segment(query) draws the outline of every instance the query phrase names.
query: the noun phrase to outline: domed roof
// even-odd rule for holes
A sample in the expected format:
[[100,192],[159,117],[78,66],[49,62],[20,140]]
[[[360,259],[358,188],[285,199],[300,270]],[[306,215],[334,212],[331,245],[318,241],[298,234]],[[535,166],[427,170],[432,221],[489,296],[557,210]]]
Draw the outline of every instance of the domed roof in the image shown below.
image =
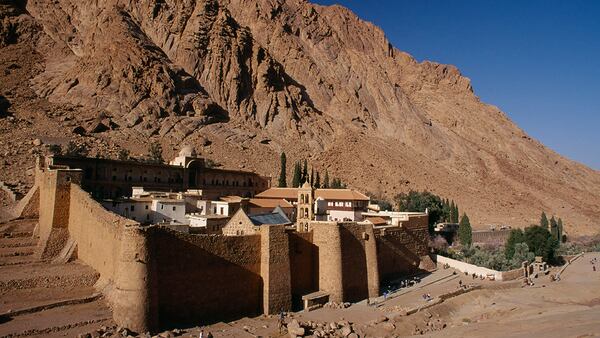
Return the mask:
[[179,154],[180,157],[196,157],[197,155],[196,151],[195,150],[192,146],[188,145],[184,145],[180,151]]

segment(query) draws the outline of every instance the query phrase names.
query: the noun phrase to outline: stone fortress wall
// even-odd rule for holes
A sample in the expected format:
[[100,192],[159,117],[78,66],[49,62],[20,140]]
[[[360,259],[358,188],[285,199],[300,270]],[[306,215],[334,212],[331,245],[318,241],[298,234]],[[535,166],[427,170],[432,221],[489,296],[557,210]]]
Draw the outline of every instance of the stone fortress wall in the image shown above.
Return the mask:
[[280,225],[262,226],[259,234],[247,236],[194,235],[177,232],[160,226],[145,226],[107,211],[80,187],[82,171],[69,169],[48,169],[38,166],[35,186],[23,210],[32,210],[39,203],[39,229],[40,241],[37,254],[43,259],[54,259],[69,255],[76,257],[99,272],[101,276],[97,286],[106,296],[116,322],[137,332],[155,331],[167,327],[227,320],[264,313],[272,314],[298,306],[302,296],[315,291],[328,292],[331,302],[355,301],[379,295],[380,282],[391,276],[395,276],[418,269],[421,259],[427,255],[427,219],[424,227],[408,224],[402,228],[376,230],[369,224],[325,222],[311,222],[309,232],[292,231]]

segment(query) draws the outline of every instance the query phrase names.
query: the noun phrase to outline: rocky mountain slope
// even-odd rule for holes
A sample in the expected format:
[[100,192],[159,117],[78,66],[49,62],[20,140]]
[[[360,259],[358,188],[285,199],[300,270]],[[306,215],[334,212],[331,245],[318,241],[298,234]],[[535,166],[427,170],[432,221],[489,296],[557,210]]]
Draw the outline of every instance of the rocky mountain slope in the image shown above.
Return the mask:
[[536,221],[542,210],[562,217],[569,233],[585,234],[600,231],[600,173],[558,155],[524,133],[497,108],[480,102],[469,82],[454,66],[418,61],[390,45],[382,30],[338,6],[323,7],[300,0],[108,0],[104,1],[42,0],[14,1],[0,0],[0,104],[6,112],[0,115],[0,147],[4,160],[0,180],[31,182],[26,169],[33,165],[33,154],[47,151],[45,144],[73,141],[86,144],[95,155],[114,156],[119,148],[127,148],[135,154],[144,153],[149,141],[160,140],[168,158],[183,144],[193,144],[201,154],[228,167],[249,169],[277,177],[280,151],[285,150],[290,162],[306,157],[315,168],[341,178],[352,186],[385,197],[410,189],[427,189],[458,202],[476,225],[497,224],[525,225]]

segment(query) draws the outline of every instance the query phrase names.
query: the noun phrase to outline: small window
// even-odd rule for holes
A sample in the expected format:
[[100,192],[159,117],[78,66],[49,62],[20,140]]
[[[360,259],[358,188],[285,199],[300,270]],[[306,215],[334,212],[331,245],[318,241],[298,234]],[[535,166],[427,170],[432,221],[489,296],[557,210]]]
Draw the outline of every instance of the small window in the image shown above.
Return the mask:
[[149,220],[150,216],[148,213],[146,216],[146,220]]
[[148,210],[149,206],[147,205],[146,204],[145,209]]
[[220,214],[223,215],[224,215],[224,207],[221,207],[220,210]]
[[164,209],[164,205],[161,205],[161,210]]
[[133,205],[131,205],[130,210],[133,211],[135,210],[135,206]]
[[173,207],[173,211],[176,211],[176,207],[174,205]]

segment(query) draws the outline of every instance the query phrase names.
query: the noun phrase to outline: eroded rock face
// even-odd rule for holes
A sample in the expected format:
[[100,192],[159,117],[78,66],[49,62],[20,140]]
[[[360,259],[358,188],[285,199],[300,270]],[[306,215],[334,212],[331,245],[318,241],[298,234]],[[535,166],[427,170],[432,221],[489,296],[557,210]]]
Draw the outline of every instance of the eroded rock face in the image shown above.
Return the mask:
[[37,93],[54,101],[66,101],[94,109],[105,110],[122,118],[130,127],[159,120],[168,116],[202,116],[205,123],[227,120],[231,117],[254,122],[260,127],[294,131],[301,117],[314,114],[314,108],[306,99],[301,86],[294,83],[279,64],[254,40],[250,30],[239,25],[226,7],[213,0],[199,1],[50,1],[38,0],[29,2],[28,7],[31,13],[43,23],[44,29],[53,40],[56,57],[48,59],[47,70],[34,80]]
[[[45,61],[22,86],[32,86],[41,100],[61,108],[56,112],[41,111],[38,115],[57,123],[95,145],[96,136],[123,146],[134,140],[144,146],[152,136],[175,147],[182,142],[198,144],[206,155],[219,157],[219,162],[229,166],[250,169],[277,177],[279,152],[286,151],[290,162],[309,157],[316,169],[342,179],[353,187],[388,197],[409,189],[428,190],[458,202],[475,224],[506,223],[523,226],[536,221],[542,209],[560,215],[568,226],[586,233],[597,231],[596,221],[600,216],[600,173],[558,155],[526,135],[497,108],[479,102],[468,79],[454,66],[415,61],[411,56],[391,46],[383,31],[340,6],[318,6],[303,0],[76,0],[31,0],[19,2],[0,0],[0,44],[13,44],[28,41]],[[3,93],[18,117],[32,111],[25,102],[33,102],[33,97]],[[98,116],[110,116],[110,121],[98,120]],[[17,62],[8,57],[6,64]]]
[[33,38],[36,34],[38,27],[37,28],[34,21],[30,16],[26,14],[25,7],[25,1],[17,0],[0,0],[0,47],[4,47],[10,44],[16,43],[20,40],[25,40]]

